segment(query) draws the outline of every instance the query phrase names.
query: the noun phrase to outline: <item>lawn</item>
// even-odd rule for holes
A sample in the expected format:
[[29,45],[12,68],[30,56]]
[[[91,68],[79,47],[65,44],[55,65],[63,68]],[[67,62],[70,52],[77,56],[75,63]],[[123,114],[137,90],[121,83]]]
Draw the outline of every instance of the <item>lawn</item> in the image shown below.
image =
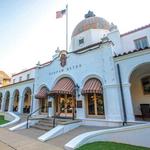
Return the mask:
[[93,142],[95,143],[86,144],[75,150],[150,150],[150,148],[148,148],[136,146],[126,144],[111,142]]
[[8,122],[10,122],[5,120],[4,121],[4,116],[0,116],[0,125],[4,124]]

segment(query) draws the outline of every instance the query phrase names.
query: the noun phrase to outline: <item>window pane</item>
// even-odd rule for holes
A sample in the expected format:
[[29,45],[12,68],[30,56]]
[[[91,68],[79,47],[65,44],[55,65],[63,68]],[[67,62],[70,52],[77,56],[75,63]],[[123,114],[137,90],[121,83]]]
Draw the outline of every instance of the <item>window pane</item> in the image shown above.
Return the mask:
[[99,94],[96,95],[97,109],[97,115],[104,115],[104,107],[103,100],[103,96]]
[[143,48],[148,47],[148,42],[147,37],[145,37],[135,40],[134,41],[136,49],[138,49],[142,48],[143,50]]
[[94,99],[94,95],[92,94],[88,94],[88,114],[91,115],[95,115],[95,110]]
[[79,45],[83,44],[84,43],[84,39],[80,39],[79,41]]
[[149,76],[142,78],[142,82],[144,94],[150,94],[150,76]]
[[148,47],[148,45],[147,38],[142,38],[144,39],[141,39],[142,46],[143,48]]

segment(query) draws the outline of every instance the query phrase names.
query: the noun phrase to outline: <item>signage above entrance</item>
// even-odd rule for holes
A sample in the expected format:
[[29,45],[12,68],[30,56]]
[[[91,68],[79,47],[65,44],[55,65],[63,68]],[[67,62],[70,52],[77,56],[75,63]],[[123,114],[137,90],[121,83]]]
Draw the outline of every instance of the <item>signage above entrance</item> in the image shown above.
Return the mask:
[[61,67],[64,67],[66,65],[67,59],[67,52],[63,50],[63,51],[60,52],[60,63]]

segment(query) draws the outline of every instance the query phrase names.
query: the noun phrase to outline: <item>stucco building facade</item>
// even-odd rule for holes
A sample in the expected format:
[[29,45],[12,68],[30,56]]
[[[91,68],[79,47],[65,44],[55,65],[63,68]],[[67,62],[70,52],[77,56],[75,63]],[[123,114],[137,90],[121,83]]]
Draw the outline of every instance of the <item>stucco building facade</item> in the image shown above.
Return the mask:
[[108,122],[110,121],[119,122],[128,122],[136,120],[142,116],[141,107],[144,104],[150,104],[150,45],[150,25],[148,25],[124,34],[120,34],[118,28],[104,19],[96,16],[93,13],[89,12],[85,19],[80,22],[75,28],[72,34],[71,41],[71,45],[68,51],[58,49],[53,57],[53,60],[43,64],[37,64],[36,67],[30,69],[19,73],[13,76],[11,84],[0,88],[1,98],[1,111],[13,111],[19,114],[32,112],[42,106],[41,110],[39,114],[44,114],[47,116],[72,117],[88,121],[97,120]]

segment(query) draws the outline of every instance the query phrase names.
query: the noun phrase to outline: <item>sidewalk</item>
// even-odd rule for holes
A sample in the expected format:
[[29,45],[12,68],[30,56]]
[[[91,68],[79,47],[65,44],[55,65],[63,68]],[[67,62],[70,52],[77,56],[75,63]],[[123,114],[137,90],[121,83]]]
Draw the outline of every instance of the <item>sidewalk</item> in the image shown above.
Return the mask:
[[4,128],[0,128],[0,149],[3,150],[64,150],[56,146],[45,143],[43,143],[34,139],[21,135],[15,133],[10,131],[7,130],[9,129]]

